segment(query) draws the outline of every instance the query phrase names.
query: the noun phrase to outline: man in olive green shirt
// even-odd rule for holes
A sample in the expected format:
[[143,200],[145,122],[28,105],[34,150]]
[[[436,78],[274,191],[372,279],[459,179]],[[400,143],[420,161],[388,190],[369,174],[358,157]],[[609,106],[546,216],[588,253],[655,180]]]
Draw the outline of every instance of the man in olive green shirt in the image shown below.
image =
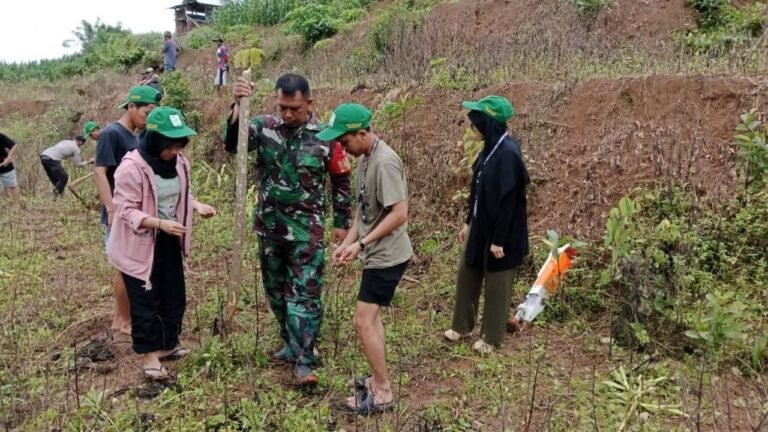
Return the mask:
[[408,191],[404,167],[396,152],[370,130],[371,111],[359,104],[343,104],[335,110],[329,123],[329,127],[316,136],[322,140],[338,140],[348,153],[360,158],[357,177],[358,193],[358,205],[353,225],[345,239],[334,254],[335,265],[347,265],[362,252],[364,268],[355,313],[355,326],[372,369],[372,376],[356,379],[355,384],[358,389],[356,396],[348,399],[345,404],[350,410],[362,414],[373,414],[393,409],[395,404],[386,364],[385,335],[380,315],[381,307],[389,306],[396,288],[403,276],[413,252],[407,232],[408,205],[407,200]]

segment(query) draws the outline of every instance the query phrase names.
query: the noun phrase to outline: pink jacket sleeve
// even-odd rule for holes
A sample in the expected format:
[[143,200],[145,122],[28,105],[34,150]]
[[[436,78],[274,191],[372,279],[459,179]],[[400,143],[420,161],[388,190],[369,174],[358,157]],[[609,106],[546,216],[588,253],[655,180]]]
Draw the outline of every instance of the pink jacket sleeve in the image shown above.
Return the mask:
[[113,199],[115,205],[116,211],[115,217],[124,222],[135,232],[143,232],[148,229],[140,226],[144,219],[151,216],[142,211],[142,202],[145,198],[143,195],[143,183],[144,179],[139,167],[129,161],[124,161],[117,169],[115,175],[115,189]]

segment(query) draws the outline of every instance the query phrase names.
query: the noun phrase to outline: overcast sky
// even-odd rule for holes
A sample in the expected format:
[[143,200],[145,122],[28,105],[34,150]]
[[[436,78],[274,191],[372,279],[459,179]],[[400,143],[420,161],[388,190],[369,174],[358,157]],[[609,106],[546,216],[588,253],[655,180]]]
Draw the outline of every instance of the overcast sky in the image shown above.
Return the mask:
[[181,3],[181,0],[20,0],[2,0],[4,13],[0,30],[0,61],[15,62],[59,57],[75,50],[62,47],[63,40],[73,39],[72,33],[83,19],[93,23],[99,17],[102,22],[113,25],[119,22],[135,33],[154,31],[175,31],[174,13],[168,7]]

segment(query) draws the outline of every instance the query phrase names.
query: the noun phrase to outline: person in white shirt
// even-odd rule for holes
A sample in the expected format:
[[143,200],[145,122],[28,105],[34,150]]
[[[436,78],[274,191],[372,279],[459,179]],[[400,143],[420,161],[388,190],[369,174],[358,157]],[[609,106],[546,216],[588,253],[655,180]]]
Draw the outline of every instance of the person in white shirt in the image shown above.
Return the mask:
[[64,193],[68,180],[68,175],[61,162],[67,159],[71,159],[73,165],[77,167],[84,167],[94,162],[91,160],[83,162],[81,158],[81,152],[80,148],[86,141],[85,137],[78,135],[72,140],[64,140],[49,148],[42,152],[40,156],[41,162],[45,171],[54,187],[54,196],[59,197]]

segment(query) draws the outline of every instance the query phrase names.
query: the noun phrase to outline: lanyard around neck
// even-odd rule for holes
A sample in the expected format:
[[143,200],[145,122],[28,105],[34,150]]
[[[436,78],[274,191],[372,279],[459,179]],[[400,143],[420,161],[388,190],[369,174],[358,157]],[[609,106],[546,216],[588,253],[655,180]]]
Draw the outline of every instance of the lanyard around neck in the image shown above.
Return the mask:
[[473,206],[473,216],[477,217],[477,212],[479,192],[479,187],[481,178],[486,165],[503,141],[508,135],[506,131],[498,141],[488,155],[483,161],[478,170],[477,176],[475,180],[476,189]]
[[365,181],[370,158],[372,158],[374,154],[377,149],[379,142],[379,138],[376,138],[371,151],[370,155],[364,157],[363,163],[363,167],[360,180],[360,188],[359,186],[361,198],[365,191]]

